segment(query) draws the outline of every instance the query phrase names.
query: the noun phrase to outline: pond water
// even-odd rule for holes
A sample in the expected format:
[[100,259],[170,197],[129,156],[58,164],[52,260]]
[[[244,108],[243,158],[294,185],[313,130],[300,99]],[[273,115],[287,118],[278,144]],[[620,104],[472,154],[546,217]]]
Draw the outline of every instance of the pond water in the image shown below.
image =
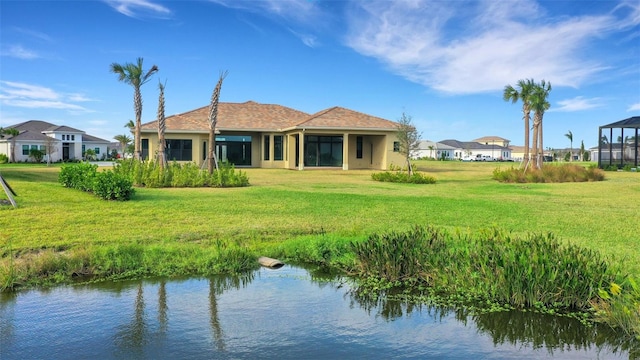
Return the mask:
[[347,281],[324,276],[317,272],[296,267],[286,266],[276,270],[264,268],[241,277],[192,278],[180,280],[150,280],[101,283],[4,294],[0,297],[0,359],[243,359],[266,358],[295,359],[515,359],[626,359],[638,356],[637,343],[621,341],[606,327],[585,327],[575,320],[531,313],[507,312],[472,316],[457,312],[390,302],[364,304],[354,296]]

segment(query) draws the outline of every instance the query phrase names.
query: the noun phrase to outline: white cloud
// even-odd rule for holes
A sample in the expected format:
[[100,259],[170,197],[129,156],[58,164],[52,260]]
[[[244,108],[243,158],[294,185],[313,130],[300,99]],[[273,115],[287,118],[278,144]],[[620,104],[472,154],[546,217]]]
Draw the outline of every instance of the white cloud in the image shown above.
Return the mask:
[[627,112],[638,111],[640,111],[640,103],[634,103],[636,104],[632,104],[627,110]]
[[90,112],[92,111],[79,105],[73,104],[73,102],[88,101],[83,95],[76,93],[68,95],[58,93],[52,89],[46,87],[19,82],[5,81],[0,81],[0,103],[5,106],[11,107],[30,108],[36,108],[59,109],[77,112]]
[[42,40],[46,42],[52,42],[52,38],[48,35],[44,33],[37,31],[29,29],[18,27],[14,27],[13,29],[18,32],[24,34],[28,35],[35,38]]
[[360,3],[351,8],[348,18],[350,30],[346,40],[348,45],[361,54],[376,58],[387,65],[394,72],[410,80],[443,92],[454,93],[474,93],[500,90],[507,84],[523,78],[545,79],[552,80],[554,85],[577,87],[594,74],[604,69],[602,65],[580,57],[581,52],[589,41],[614,27],[616,20],[612,15],[568,17],[550,23],[536,3],[529,1],[483,1],[477,2],[416,0],[408,2],[369,1]]
[[558,101],[560,108],[551,108],[548,112],[570,112],[581,111],[599,107],[603,106],[600,98],[583,98],[582,95],[574,98]]
[[171,14],[171,10],[164,6],[148,0],[105,0],[106,3],[122,14],[130,17],[137,18],[146,15],[156,17],[165,17]]
[[3,56],[15,57],[16,58],[29,60],[38,58],[41,56],[37,52],[30,50],[26,48],[21,45],[12,45],[2,52]]

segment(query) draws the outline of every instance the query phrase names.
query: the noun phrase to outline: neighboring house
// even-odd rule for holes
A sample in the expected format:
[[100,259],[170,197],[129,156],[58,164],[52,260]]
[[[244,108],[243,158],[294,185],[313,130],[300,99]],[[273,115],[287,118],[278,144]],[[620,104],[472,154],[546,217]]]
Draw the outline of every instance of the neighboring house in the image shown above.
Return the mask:
[[450,160],[454,160],[454,154],[455,148],[441,143],[435,142],[429,140],[419,141],[418,149],[414,152],[413,157],[414,159],[425,158],[429,158],[440,159],[444,156],[445,159]]
[[510,140],[501,137],[495,136],[487,136],[476,139],[471,141],[487,145],[497,145],[503,147],[509,148],[509,146]]
[[499,145],[493,144],[488,145],[474,141],[468,142],[462,142],[457,140],[450,139],[438,142],[440,143],[454,148],[453,155],[455,159],[463,159],[465,156],[474,157],[478,155],[485,156],[489,156],[496,160],[512,160],[511,149]]
[[[387,169],[391,164],[402,165],[405,159],[398,153],[397,123],[341,107],[333,107],[311,115],[285,106],[248,101],[243,103],[219,103],[216,132],[216,155],[218,160],[248,167],[296,169],[327,167],[335,167],[345,169]],[[167,117],[165,135],[167,160],[192,161],[202,165],[207,156],[209,127],[208,117],[209,107],[205,106],[194,110]],[[142,155],[144,159],[153,158],[158,146],[157,120],[141,125]]]
[[[52,161],[82,159],[85,149],[93,149],[96,153],[97,157],[101,158],[103,154],[107,154],[109,142],[87,134],[83,131],[66,126],[59,126],[44,121],[36,120],[31,120],[18,124],[5,127],[5,129],[14,128],[20,132],[13,140],[11,136],[5,135],[0,140],[0,152],[10,157],[12,144],[15,143],[15,162],[22,162],[30,161],[29,155],[30,149],[38,149],[45,152],[45,161],[49,155]],[[56,149],[49,154],[46,154],[48,146]]]
[[[601,163],[607,165],[611,162],[616,165],[622,161],[626,164],[628,163],[633,165],[634,156],[636,155],[636,151],[640,153],[640,145],[637,149],[633,141],[629,141],[624,143],[611,143],[609,148],[609,144],[605,144],[600,151],[598,147],[594,147],[587,149],[590,153],[590,161]],[[599,158],[599,151],[601,155],[601,159]],[[620,155],[624,153],[624,156]]]
[[[600,126],[598,135],[599,143],[599,156],[592,157],[592,161],[597,161],[600,168],[614,165],[621,168],[627,165],[636,167],[640,166],[640,116],[634,116],[606,125]],[[613,143],[617,136],[617,144]]]

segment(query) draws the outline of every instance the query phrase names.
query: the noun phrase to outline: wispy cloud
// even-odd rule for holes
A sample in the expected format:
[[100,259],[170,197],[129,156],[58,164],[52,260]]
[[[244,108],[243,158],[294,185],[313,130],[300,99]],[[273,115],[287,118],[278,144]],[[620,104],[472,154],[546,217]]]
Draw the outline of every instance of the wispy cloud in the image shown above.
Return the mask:
[[512,83],[522,78],[552,79],[555,86],[579,86],[606,66],[587,59],[583,52],[585,47],[590,41],[615,28],[618,19],[610,13],[597,16],[565,17],[557,19],[547,19],[543,10],[533,1],[453,1],[449,2],[420,0],[402,2],[374,1],[360,2],[351,8],[347,19],[350,29],[346,43],[359,53],[376,58],[387,65],[392,71],[408,79],[443,92],[454,93],[473,93],[500,90],[505,84]]
[[276,15],[284,19],[299,23],[303,23],[312,18],[316,17],[319,10],[317,2],[308,0],[263,0],[249,1],[227,0],[209,0],[212,2],[225,7],[243,10],[265,15],[272,14]]
[[132,18],[147,17],[165,18],[171,15],[171,10],[164,6],[149,0],[103,0],[109,5],[122,14]]
[[0,81],[0,104],[9,107],[32,108],[42,108],[67,110],[77,112],[92,112],[90,110],[73,102],[89,101],[90,100],[81,94],[76,93],[72,94],[63,94],[46,87],[26,83],[7,81]]
[[627,110],[627,112],[638,111],[640,111],[640,103],[634,103],[636,104],[632,104]]
[[2,51],[2,56],[6,56],[11,57],[28,60],[39,58],[42,57],[38,53],[32,50],[26,48],[21,45],[11,45]]
[[290,32],[300,39],[303,43],[305,45],[312,48],[318,46],[318,42],[317,37],[311,34],[301,33],[295,31],[291,29],[289,29]]
[[570,112],[581,111],[599,107],[603,106],[602,99],[600,98],[586,98],[579,96],[574,98],[558,101],[559,107],[552,107],[548,112]]
[[13,30],[20,33],[24,34],[37,39],[42,40],[46,42],[52,42],[52,38],[48,35],[44,33],[35,30],[18,27],[13,27]]
[[[300,28],[313,29],[326,22],[322,20],[326,15],[322,9],[318,6],[318,2],[313,0],[265,0],[249,1],[227,0],[209,0],[209,1],[224,7],[240,10],[256,14],[273,19],[277,22],[284,22],[283,26],[287,27],[288,31],[302,41],[304,45],[312,48],[319,45],[317,36],[308,31],[297,30],[293,30],[291,26],[294,25],[296,29]],[[258,31],[263,32],[256,25],[246,20],[243,20]]]

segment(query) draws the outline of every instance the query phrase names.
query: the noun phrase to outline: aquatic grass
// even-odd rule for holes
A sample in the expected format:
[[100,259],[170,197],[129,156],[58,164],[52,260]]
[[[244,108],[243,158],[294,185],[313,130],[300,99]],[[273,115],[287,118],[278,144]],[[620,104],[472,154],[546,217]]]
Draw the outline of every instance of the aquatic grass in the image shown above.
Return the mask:
[[432,227],[416,227],[409,231],[374,234],[365,241],[353,242],[352,246],[362,275],[368,277],[378,277],[390,282],[420,282],[440,291],[453,294],[464,293],[520,308],[542,306],[568,310],[587,310],[600,287],[616,278],[618,271],[596,252],[569,244],[562,244],[551,234],[531,234],[523,239],[495,229],[455,235]]
[[636,339],[640,340],[640,286],[637,280],[632,277],[626,277],[621,284],[612,281],[608,286],[599,289],[599,298],[593,300],[592,303],[596,311],[596,318],[612,326],[612,327],[621,329],[631,336],[635,336]]

